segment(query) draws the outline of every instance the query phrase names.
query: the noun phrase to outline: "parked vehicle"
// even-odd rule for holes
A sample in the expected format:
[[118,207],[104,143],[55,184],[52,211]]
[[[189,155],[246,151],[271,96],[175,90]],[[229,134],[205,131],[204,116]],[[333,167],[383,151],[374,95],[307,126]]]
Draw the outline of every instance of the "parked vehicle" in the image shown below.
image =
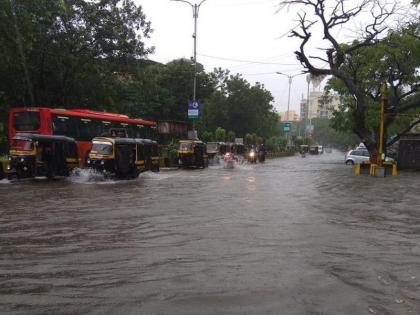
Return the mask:
[[88,167],[100,172],[107,176],[114,176],[125,179],[136,178],[141,172],[150,170],[155,171],[159,171],[159,159],[156,142],[148,139],[119,138],[97,137],[92,140],[92,148],[89,154],[89,158],[87,162]]
[[9,154],[9,163],[8,178],[10,179],[19,178],[17,179],[45,176],[49,178],[54,178],[58,176],[69,176],[70,172],[79,165],[79,161],[77,153],[77,144],[73,138],[62,136],[53,136],[37,134],[22,133],[18,133],[11,139],[11,146]]
[[345,160],[345,164],[350,165],[359,164],[364,162],[368,162],[370,159],[369,153],[367,150],[359,149],[357,150],[351,150],[346,153]]
[[198,168],[202,167],[203,168],[207,167],[209,162],[205,143],[199,140],[181,140],[179,145],[178,154],[178,163],[179,167],[187,168],[192,167]]
[[[365,149],[358,149],[356,150],[351,150],[346,153],[345,158],[345,164],[350,165],[359,164],[370,161],[370,158],[369,151]],[[385,157],[385,161],[393,161],[393,159],[389,157]]]

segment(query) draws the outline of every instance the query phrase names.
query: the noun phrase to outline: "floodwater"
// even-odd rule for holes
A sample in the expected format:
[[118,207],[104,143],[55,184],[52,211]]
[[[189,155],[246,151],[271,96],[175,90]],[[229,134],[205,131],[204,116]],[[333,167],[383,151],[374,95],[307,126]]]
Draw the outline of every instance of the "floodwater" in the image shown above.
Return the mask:
[[0,182],[0,313],[11,314],[372,314],[420,314],[420,214],[419,173],[400,173],[398,177],[374,178],[352,176],[352,168],[343,164],[343,153],[336,152],[320,156],[294,157],[267,160],[265,164],[245,165],[232,169],[213,167],[203,170],[165,170],[158,174],[144,173],[135,181],[102,181],[84,172],[80,176],[58,181],[34,180],[17,183]]

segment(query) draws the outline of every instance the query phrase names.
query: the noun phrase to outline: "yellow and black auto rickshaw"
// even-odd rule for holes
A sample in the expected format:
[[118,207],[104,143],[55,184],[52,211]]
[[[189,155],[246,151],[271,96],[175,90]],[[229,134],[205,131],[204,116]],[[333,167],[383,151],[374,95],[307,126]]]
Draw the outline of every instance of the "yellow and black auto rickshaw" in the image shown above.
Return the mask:
[[92,147],[87,162],[87,166],[108,176],[108,175],[126,179],[138,177],[141,172],[150,170],[155,171],[159,171],[159,157],[156,142],[148,139],[120,138],[97,137],[92,140]]
[[178,163],[179,167],[187,168],[192,167],[198,168],[201,167],[203,168],[208,167],[209,162],[206,148],[206,144],[201,141],[197,140],[181,140],[179,144],[178,153]]
[[44,176],[51,178],[58,176],[69,176],[70,172],[79,165],[79,161],[77,153],[77,146],[75,140],[72,138],[61,136],[46,135],[23,133],[18,133],[13,137],[9,154],[10,165],[9,163],[8,178],[10,179],[19,178],[17,179]]

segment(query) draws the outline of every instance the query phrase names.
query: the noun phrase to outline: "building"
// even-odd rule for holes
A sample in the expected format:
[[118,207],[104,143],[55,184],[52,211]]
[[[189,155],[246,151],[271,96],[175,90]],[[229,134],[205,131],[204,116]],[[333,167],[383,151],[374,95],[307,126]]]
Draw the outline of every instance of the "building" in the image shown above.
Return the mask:
[[317,118],[325,118],[329,119],[332,118],[333,112],[336,109],[338,109],[339,103],[339,97],[336,95],[330,95],[326,98],[323,91],[311,91],[309,97],[309,104],[306,99],[302,99],[300,104],[301,108],[301,114],[302,120]]
[[299,116],[296,112],[295,110],[288,110],[290,111],[280,112],[280,120],[283,121],[299,121]]

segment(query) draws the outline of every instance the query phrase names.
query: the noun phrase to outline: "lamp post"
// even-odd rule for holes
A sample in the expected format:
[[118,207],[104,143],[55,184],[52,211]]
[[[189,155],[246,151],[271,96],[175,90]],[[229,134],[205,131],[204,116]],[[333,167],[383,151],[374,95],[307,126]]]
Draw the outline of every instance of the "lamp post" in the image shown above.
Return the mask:
[[304,73],[300,73],[292,75],[288,75],[279,71],[275,73],[278,74],[283,75],[287,77],[288,77],[289,86],[288,93],[288,97],[287,114],[288,119],[290,115],[289,113],[290,103],[290,95],[291,91],[292,79],[297,76],[301,75]]
[[[188,1],[184,0],[170,0],[173,1],[182,2],[186,3],[190,5],[193,11],[194,25],[194,32],[192,36],[194,41],[193,57],[194,67],[193,88],[193,102],[196,102],[197,77],[197,60],[196,56],[197,40],[197,22],[200,6],[207,0],[203,0],[198,4],[194,4]],[[193,132],[194,130],[194,122],[193,120]]]
[[[311,119],[310,117],[309,119],[309,93],[311,78],[309,74],[306,76],[307,86],[307,96],[306,109],[305,126],[305,133],[307,132],[308,126],[308,119],[311,127],[309,128],[312,128]],[[311,129],[309,135],[311,135],[312,131],[312,129]]]
[[[293,78],[299,75],[301,75],[304,73],[300,73],[292,75],[288,75],[279,71],[275,73],[278,74],[286,76],[288,79],[289,84],[288,95],[287,113],[287,121],[289,121],[290,111],[290,97],[292,81]],[[287,134],[288,145],[290,145],[290,130]]]

